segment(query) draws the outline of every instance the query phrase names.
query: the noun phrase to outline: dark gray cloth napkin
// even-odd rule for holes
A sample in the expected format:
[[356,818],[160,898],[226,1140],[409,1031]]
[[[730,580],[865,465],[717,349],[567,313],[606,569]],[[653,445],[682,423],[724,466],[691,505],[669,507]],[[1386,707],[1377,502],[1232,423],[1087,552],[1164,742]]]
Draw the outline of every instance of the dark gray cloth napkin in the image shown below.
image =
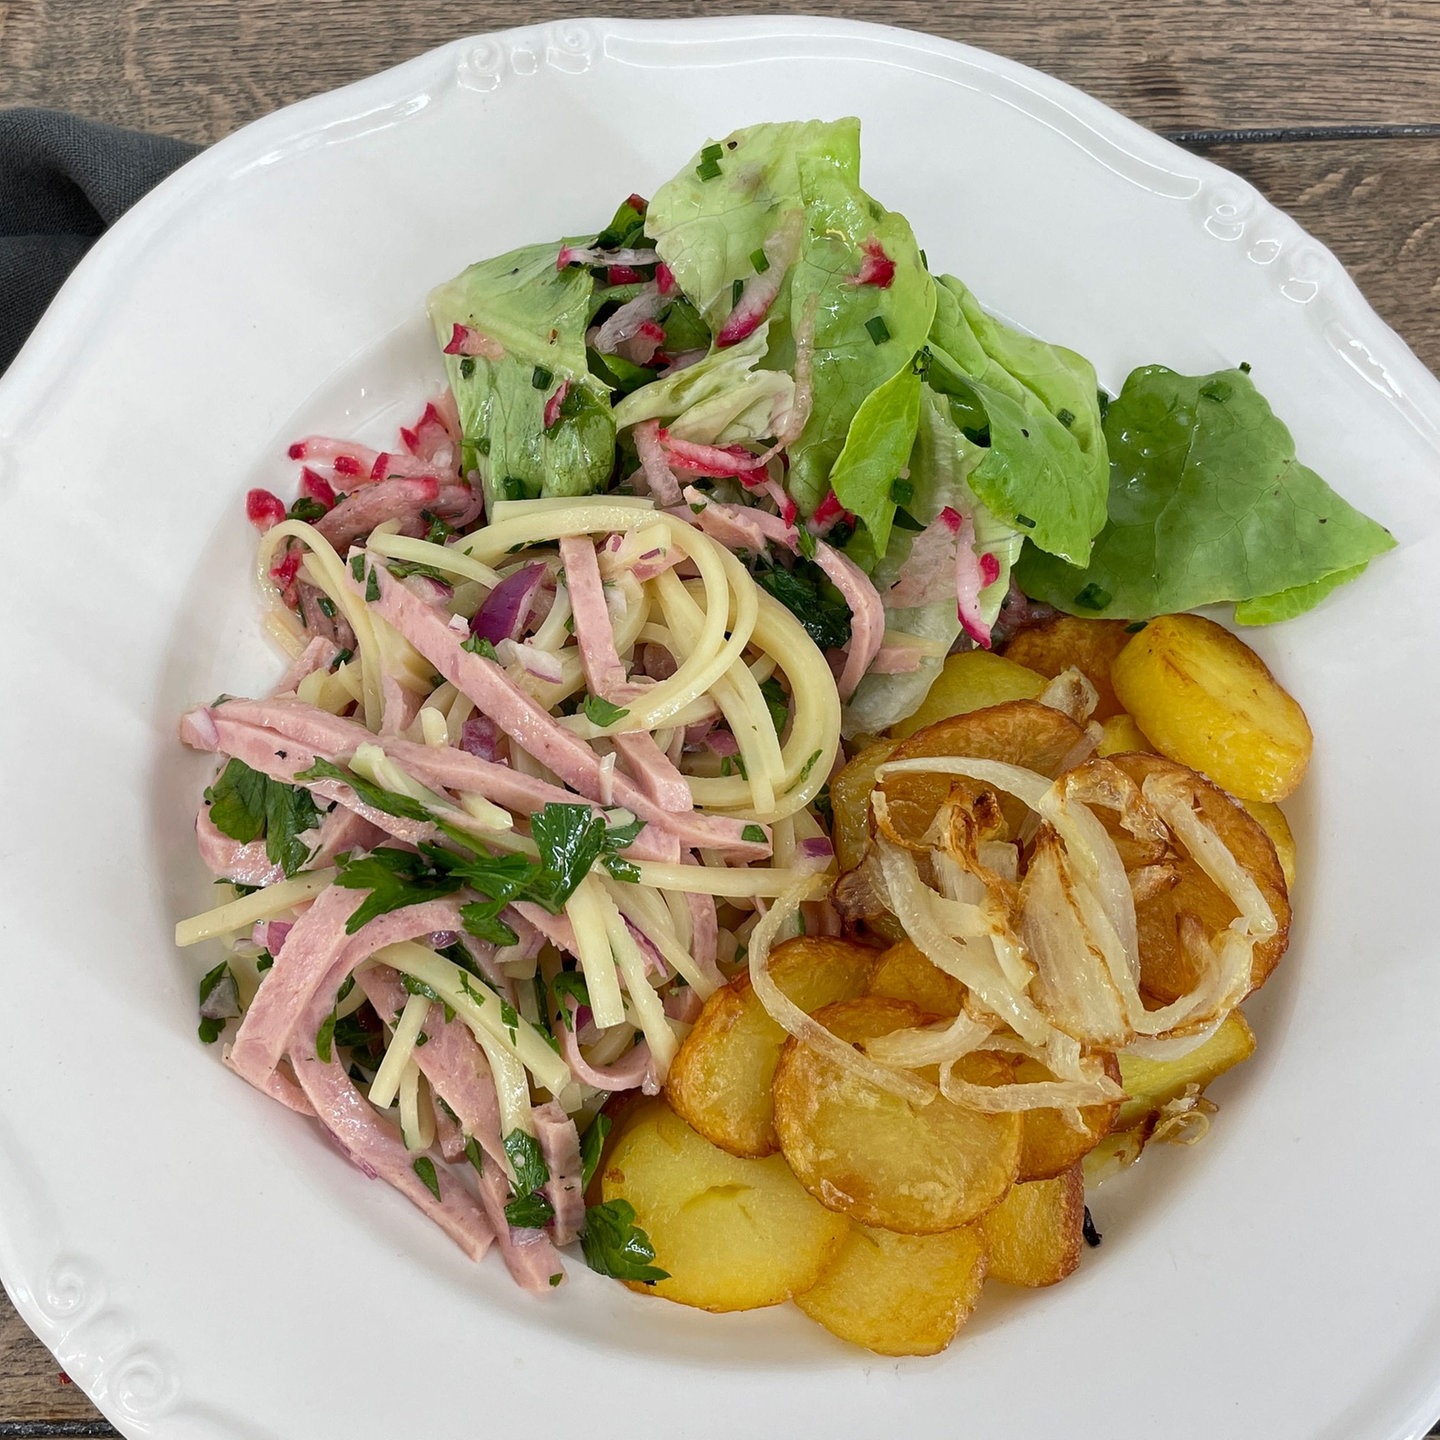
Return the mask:
[[199,146],[169,138],[139,133],[55,111],[20,108],[0,111],[0,374],[7,367],[68,275],[98,236],[150,188],[199,151]]

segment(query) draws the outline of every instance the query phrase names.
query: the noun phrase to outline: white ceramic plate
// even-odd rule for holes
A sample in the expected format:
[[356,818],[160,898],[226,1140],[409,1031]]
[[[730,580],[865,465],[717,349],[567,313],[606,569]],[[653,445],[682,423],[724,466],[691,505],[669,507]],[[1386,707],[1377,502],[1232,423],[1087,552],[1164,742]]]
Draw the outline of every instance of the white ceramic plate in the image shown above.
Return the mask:
[[[477,1433],[640,1437],[813,1436],[1059,1434],[1086,1440],[1399,1440],[1440,1414],[1440,1070],[1431,1057],[1440,983],[1433,923],[1438,385],[1364,303],[1336,261],[1248,187],[1044,75],[937,39],[832,21],[769,19],[649,24],[583,21],[465,41],[250,126],[195,160],[132,212],[81,267],[0,389],[0,512],[9,538],[1,588],[7,621],[0,983],[0,1270],[20,1312],[125,1434],[176,1440],[327,1440]],[[209,960],[173,950],[171,925],[205,896],[189,830],[205,764],[175,743],[175,717],[194,701],[264,683],[278,668],[254,637],[244,488],[284,480],[280,443],[305,430],[384,435],[438,375],[419,318],[426,289],[481,255],[598,224],[626,192],[653,189],[705,138],[753,120],[861,114],[867,188],[910,217],[934,264],[961,274],[993,309],[1092,356],[1111,387],[1137,362],[1200,370],[1245,359],[1312,464],[1402,538],[1402,548],[1312,615],[1255,639],[1315,720],[1317,759],[1294,816],[1305,874],[1291,956],[1253,1009],[1260,1053],[1217,1088],[1223,1111],[1204,1146],[1160,1153],[1093,1202],[1106,1243],[1055,1292],[990,1296],[949,1355],[898,1364],[839,1346],[791,1309],[715,1318],[641,1298],[586,1273],[545,1301],[518,1294],[494,1257],[475,1269],[403,1200],[364,1179],[301,1123],[233,1078],[195,1041],[194,978]]]

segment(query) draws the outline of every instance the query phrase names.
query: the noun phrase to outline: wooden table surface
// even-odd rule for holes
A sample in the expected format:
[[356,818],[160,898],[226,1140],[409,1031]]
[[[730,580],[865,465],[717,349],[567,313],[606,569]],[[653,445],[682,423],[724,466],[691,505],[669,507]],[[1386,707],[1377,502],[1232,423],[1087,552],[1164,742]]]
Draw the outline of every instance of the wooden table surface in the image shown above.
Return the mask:
[[[676,0],[628,0],[622,13],[648,18],[797,9],[901,25],[977,45],[1044,69],[1248,178],[1346,262],[1372,304],[1432,370],[1440,372],[1440,0],[1134,0],[1124,5],[1075,5],[1066,0],[882,0],[850,5],[821,0],[791,7]],[[588,12],[549,0],[474,0],[463,8],[445,0],[0,0],[0,105],[43,105],[206,143],[279,106],[362,77],[458,36]],[[107,1436],[114,1434],[0,1297],[0,1437]]]

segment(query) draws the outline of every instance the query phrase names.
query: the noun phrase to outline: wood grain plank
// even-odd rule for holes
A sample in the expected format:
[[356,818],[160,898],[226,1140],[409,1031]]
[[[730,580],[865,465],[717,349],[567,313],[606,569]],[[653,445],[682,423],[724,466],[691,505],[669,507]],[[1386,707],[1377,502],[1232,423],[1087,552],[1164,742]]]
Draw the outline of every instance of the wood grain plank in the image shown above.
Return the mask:
[[53,1426],[66,1425],[71,1434],[109,1436],[115,1433],[78,1387],[62,1379],[59,1365],[14,1311],[7,1296],[0,1290],[0,1434],[53,1435]]
[[[809,0],[798,6],[757,5],[751,0],[631,0],[617,9],[638,18],[801,9],[922,29],[1012,56],[1072,82],[1155,129],[1349,123],[1440,123],[1440,6],[1433,0],[1307,0],[1303,6],[1276,7],[1272,0],[1151,0],[1142,5],[1076,6],[1065,0],[978,0],[961,8],[929,0]],[[46,104],[207,142],[283,104],[364,76],[463,34],[563,17],[577,8],[564,0],[480,0],[460,10],[445,0],[166,0],[0,0],[0,104]]]

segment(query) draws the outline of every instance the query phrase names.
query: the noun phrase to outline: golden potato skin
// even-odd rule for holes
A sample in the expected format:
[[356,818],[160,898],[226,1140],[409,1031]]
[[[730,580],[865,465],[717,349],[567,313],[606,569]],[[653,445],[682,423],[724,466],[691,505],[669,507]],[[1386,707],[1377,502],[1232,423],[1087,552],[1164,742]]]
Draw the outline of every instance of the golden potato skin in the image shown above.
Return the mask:
[[988,651],[977,649],[949,655],[920,707],[911,716],[891,727],[890,735],[904,739],[929,725],[951,717],[1013,700],[1035,700],[1045,687],[1048,677],[1013,660]]
[[1064,1279],[1078,1267],[1082,1249],[1085,1201],[1083,1172],[1078,1162],[1053,1178],[1015,1184],[1002,1201],[979,1222],[989,1254],[989,1278],[1030,1288],[1046,1287]]
[[[1130,753],[1107,759],[1142,787],[1148,775],[1166,773],[1184,778],[1199,817],[1211,826],[1259,887],[1277,918],[1277,934],[1253,948],[1251,990],[1263,984],[1287,949],[1292,912],[1283,872],[1270,837],[1239,803],[1196,773],[1160,755]],[[1180,943],[1182,917],[1193,916],[1211,936],[1226,928],[1238,913],[1232,902],[1182,851],[1177,858],[1174,883],[1136,900],[1136,910],[1141,966],[1141,989],[1149,1000],[1166,1004],[1189,992],[1198,980],[1197,964]],[[1113,812],[1098,808],[1096,813],[1110,831],[1129,867],[1136,846],[1117,826]]]
[[911,941],[905,939],[881,953],[872,971],[867,988],[868,994],[909,1002],[932,1016],[950,1018],[958,1015],[963,1007],[966,991],[964,984],[939,968]]
[[[1115,1124],[1121,1102],[1083,1107],[1079,1112],[1084,1125],[1084,1130],[1074,1130],[1058,1109],[1046,1108],[1027,1110],[1023,1116],[1023,1140],[1018,1175],[1019,1182],[1046,1180],[1065,1173],[1094,1148]],[[1021,1083],[1054,1079],[1053,1074],[1038,1062],[1025,1056],[1016,1065],[1014,1079]],[[1106,1074],[1118,1083],[1121,1079],[1121,1069],[1113,1055],[1106,1055]]]
[[864,857],[870,834],[870,795],[874,787],[876,770],[896,749],[898,741],[881,739],[866,747],[839,771],[831,781],[830,790],[833,819],[832,836],[841,872],[856,868]]
[[[784,1155],[799,1181],[824,1205],[864,1224],[914,1234],[931,1234],[968,1224],[996,1204],[1013,1182],[1018,1169],[1023,1124],[1018,1114],[987,1115],[939,1098],[917,1107],[868,1083],[792,1039],[786,1045],[774,1078],[775,1123]],[[867,996],[823,1008],[814,1018],[851,1044],[926,1022],[930,1017],[906,1002]],[[1008,1063],[978,1054],[962,1062],[961,1073],[981,1084],[1009,1079]]]
[[1096,753],[1102,758],[1121,753],[1153,753],[1154,749],[1132,717],[1127,714],[1119,714],[1110,717],[1104,721],[1102,727],[1103,735]]
[[[780,1147],[773,1120],[772,1080],[787,1033],[770,1017],[754,993],[747,973],[717,990],[707,1001],[672,1063],[665,1089],[673,1109],[702,1136],[735,1156],[757,1158],[772,1154]],[[866,989],[878,951],[839,939],[800,937],[777,948],[770,959],[772,977],[787,997],[806,1011],[860,995]]]
[[1297,876],[1297,849],[1295,839],[1288,821],[1279,806],[1272,803],[1242,800],[1241,804],[1265,831],[1274,845],[1285,878],[1287,889],[1293,889]]
[[1154,1116],[1164,1104],[1184,1094],[1192,1083],[1202,1091],[1218,1076],[1253,1054],[1256,1044],[1255,1036],[1242,1013],[1236,1009],[1230,1013],[1212,1036],[1187,1055],[1169,1061],[1152,1061],[1122,1052],[1119,1061],[1121,1083],[1129,1098],[1121,1105],[1116,1124],[1116,1129],[1129,1129]]
[[[922,729],[900,743],[889,757],[894,760],[941,756],[967,757],[1006,762],[1053,776],[1084,736],[1083,730],[1060,711],[1031,700],[1016,700],[960,715]],[[899,834],[918,843],[955,785],[981,790],[980,783],[946,775],[902,774],[888,777],[884,785],[892,823]],[[1019,801],[1001,796],[1003,812],[1010,827],[1018,827],[1026,813]]]
[[657,1097],[627,1114],[623,1132],[608,1151],[601,1173],[601,1198],[628,1200],[655,1250],[655,1264],[670,1276],[652,1286],[626,1281],[632,1289],[710,1311],[745,1310],[775,1305],[814,1285],[848,1234],[846,1222],[815,1202],[796,1180],[782,1158],[740,1159],[710,1145]]
[[1117,699],[1160,753],[1204,774],[1233,795],[1247,800],[1276,801],[1292,793],[1305,773],[1314,744],[1304,712],[1249,647],[1214,621],[1188,614],[1158,617],[1133,636],[1114,661],[1112,677]]
[[1005,648],[1005,658],[1051,679],[1072,666],[1085,675],[1097,691],[1097,705],[1092,718],[1102,722],[1123,711],[1112,683],[1112,669],[1117,656],[1125,649],[1131,637],[1125,621],[1059,615],[1034,626],[1028,626],[1013,637]]
[[885,1356],[930,1355],[945,1349],[975,1307],[986,1273],[986,1246],[978,1226],[973,1225],[933,1235],[913,1236],[855,1224],[841,1249],[814,1287],[795,1296],[796,1306],[836,1336]]

